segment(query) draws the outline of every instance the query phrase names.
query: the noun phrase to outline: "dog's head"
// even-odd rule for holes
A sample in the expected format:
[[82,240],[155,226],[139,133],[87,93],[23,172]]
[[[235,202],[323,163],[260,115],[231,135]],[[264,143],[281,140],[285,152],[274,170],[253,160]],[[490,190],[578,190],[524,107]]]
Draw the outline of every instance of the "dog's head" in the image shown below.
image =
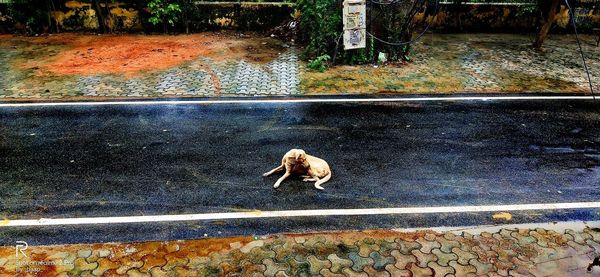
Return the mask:
[[306,159],[306,154],[304,150],[300,149],[294,149],[293,155],[292,155],[295,159],[296,161],[301,162],[305,161]]

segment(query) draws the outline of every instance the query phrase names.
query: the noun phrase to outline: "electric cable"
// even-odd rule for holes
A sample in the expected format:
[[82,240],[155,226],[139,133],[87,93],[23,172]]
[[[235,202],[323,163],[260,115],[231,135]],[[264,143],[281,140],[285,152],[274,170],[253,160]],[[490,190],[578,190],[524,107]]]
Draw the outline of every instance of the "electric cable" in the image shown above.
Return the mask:
[[575,18],[576,14],[574,10],[571,7],[568,0],[564,0],[571,14],[571,20],[574,30],[579,49],[587,76],[591,94],[592,94],[593,100],[596,100],[595,94],[593,88],[593,86],[590,75],[585,58],[585,57],[578,35]]

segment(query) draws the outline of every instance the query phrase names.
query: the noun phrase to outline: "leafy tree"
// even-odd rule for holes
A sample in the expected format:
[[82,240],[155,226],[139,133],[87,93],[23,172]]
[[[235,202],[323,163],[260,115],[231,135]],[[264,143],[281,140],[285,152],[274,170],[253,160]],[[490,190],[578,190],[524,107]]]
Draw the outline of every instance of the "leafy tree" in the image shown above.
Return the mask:
[[179,14],[182,12],[180,5],[177,3],[173,3],[166,0],[152,0],[148,3],[148,7],[150,11],[151,16],[148,21],[154,25],[156,25],[162,22],[164,33],[168,33],[168,25],[174,26],[178,19]]

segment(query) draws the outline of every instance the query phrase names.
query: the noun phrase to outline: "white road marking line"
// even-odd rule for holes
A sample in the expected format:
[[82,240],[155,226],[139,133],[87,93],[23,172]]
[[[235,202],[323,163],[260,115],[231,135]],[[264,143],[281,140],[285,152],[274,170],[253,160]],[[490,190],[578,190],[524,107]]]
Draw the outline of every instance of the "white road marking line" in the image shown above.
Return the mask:
[[442,226],[430,227],[408,228],[399,228],[391,229],[392,231],[403,232],[416,232],[425,230],[429,230],[437,232],[451,232],[458,235],[465,231],[473,235],[481,234],[482,232],[495,233],[503,229],[532,229],[541,228],[547,230],[553,230],[562,234],[566,229],[577,230],[582,230],[586,228],[598,228],[600,225],[600,221],[560,221],[558,222],[526,223],[518,224],[506,224],[486,225],[464,226]]
[[294,217],[333,216],[372,215],[417,214],[452,213],[456,213],[512,211],[543,210],[570,209],[579,209],[600,208],[600,202],[577,202],[573,203],[552,203],[530,204],[502,205],[468,206],[413,207],[399,208],[379,208],[357,209],[326,209],[304,210],[260,211],[260,210],[244,212],[214,213],[170,215],[138,216],[110,217],[66,218],[43,218],[36,220],[8,220],[0,221],[0,227],[33,226],[68,225],[101,224],[136,223],[147,222],[163,222],[236,219],[265,218]]
[[160,101],[153,100],[145,101],[120,101],[98,102],[46,102],[24,103],[0,103],[0,107],[38,107],[61,106],[98,106],[121,105],[178,105],[201,104],[248,104],[271,103],[346,103],[369,102],[413,102],[436,101],[487,101],[510,100],[594,100],[593,96],[585,96],[500,96],[496,97],[492,96],[452,97],[410,97],[388,98],[364,98],[356,99],[348,98],[344,99],[330,98],[324,98],[320,99],[310,98],[270,99],[212,100],[176,100],[172,101],[168,100]]

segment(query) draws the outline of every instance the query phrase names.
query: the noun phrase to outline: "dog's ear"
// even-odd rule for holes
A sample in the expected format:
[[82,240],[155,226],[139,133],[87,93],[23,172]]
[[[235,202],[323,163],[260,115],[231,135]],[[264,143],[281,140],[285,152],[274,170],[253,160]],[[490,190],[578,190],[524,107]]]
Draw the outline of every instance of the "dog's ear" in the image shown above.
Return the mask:
[[296,160],[304,160],[306,159],[306,155],[305,152],[301,151],[298,151],[297,153]]

